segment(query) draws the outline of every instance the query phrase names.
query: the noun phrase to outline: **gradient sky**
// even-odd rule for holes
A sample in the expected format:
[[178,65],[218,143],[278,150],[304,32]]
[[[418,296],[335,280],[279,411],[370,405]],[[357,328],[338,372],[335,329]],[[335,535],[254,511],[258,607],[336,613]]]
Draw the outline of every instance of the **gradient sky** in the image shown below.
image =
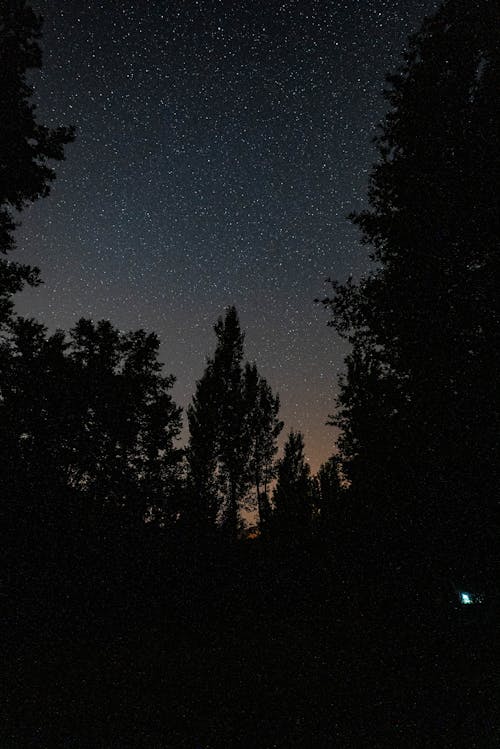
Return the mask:
[[337,375],[347,348],[327,325],[328,314],[312,300],[329,292],[324,279],[357,276],[369,269],[368,252],[345,216],[364,205],[369,170],[376,154],[371,140],[385,109],[382,93],[385,74],[399,64],[406,39],[439,4],[436,0],[218,0],[94,0],[40,0],[32,5],[44,15],[44,68],[33,77],[41,122],[77,126],[77,141],[67,148],[67,161],[57,166],[57,180],[49,198],[38,202],[23,214],[15,260],[39,264],[45,285],[25,292],[18,298],[17,311],[39,318],[51,328],[70,328],[79,317],[106,318],[123,330],[142,327],[159,333],[166,370],[177,377],[173,397],[186,408],[216,340],[211,327],[227,305],[236,304],[246,336],[245,352],[281,397],[285,426],[303,431],[312,470],[333,453],[335,431],[324,424],[334,408]]

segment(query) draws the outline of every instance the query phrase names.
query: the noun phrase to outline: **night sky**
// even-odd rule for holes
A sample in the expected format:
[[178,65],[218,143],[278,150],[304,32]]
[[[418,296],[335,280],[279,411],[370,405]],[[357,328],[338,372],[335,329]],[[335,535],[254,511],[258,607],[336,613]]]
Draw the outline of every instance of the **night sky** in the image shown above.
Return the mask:
[[75,124],[78,140],[67,148],[67,162],[56,166],[58,178],[50,196],[24,213],[15,259],[40,265],[45,285],[23,293],[16,306],[20,313],[35,316],[51,328],[70,328],[80,316],[109,319],[122,330],[142,327],[159,333],[166,370],[178,377],[173,396],[185,408],[216,342],[211,327],[228,304],[236,304],[246,336],[245,352],[280,395],[286,427],[303,430],[312,470],[332,454],[335,432],[324,423],[334,407],[336,381],[346,349],[326,323],[329,315],[312,301],[329,293],[324,279],[357,276],[369,267],[368,252],[345,216],[364,205],[369,169],[376,155],[371,140],[385,107],[381,94],[385,73],[398,65],[407,35],[418,28],[424,15],[439,6],[437,0],[282,0],[176,0],[39,1],[32,4],[44,15],[44,66],[34,78],[40,120],[50,125]]

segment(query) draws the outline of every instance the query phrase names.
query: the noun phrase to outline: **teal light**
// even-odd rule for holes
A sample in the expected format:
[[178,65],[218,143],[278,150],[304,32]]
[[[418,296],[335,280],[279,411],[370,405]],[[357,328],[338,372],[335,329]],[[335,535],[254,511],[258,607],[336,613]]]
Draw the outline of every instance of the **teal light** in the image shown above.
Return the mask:
[[468,593],[466,592],[462,592],[460,593],[461,603],[465,605],[468,604],[472,604],[473,602],[472,596]]

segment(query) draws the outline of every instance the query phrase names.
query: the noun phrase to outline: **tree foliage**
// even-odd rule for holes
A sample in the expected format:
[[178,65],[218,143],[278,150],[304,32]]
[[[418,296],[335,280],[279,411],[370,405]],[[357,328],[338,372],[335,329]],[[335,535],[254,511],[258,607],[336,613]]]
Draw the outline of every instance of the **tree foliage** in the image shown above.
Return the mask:
[[316,530],[323,536],[335,534],[338,529],[339,521],[342,517],[343,505],[343,490],[340,473],[340,459],[336,454],[321,465],[314,480],[314,505]]
[[308,537],[312,530],[313,502],[313,486],[310,474],[310,468],[305,459],[304,450],[304,442],[302,434],[292,430],[289,434],[284,447],[284,454],[278,464],[276,485],[273,494],[273,532],[276,537],[292,543]]
[[[31,101],[33,90],[27,79],[27,74],[41,67],[42,56],[39,41],[41,36],[42,20],[25,0],[4,0],[0,5],[0,241],[0,254],[5,255],[14,248],[15,211],[21,211],[32,202],[49,194],[51,182],[55,179],[55,173],[50,163],[64,159],[64,146],[75,138],[73,129],[65,127],[50,128],[37,121],[35,105]],[[4,320],[11,310],[10,296],[21,289],[24,284],[34,285],[39,282],[39,272],[37,268],[10,262],[0,257],[0,320]]]
[[383,538],[417,552],[422,563],[426,546],[443,571],[463,555],[471,565],[487,562],[487,527],[493,523],[493,498],[498,488],[498,394],[493,377],[498,365],[499,321],[498,298],[499,275],[498,246],[500,208],[496,183],[500,170],[498,81],[500,74],[498,4],[489,0],[472,3],[448,0],[411,39],[402,67],[388,78],[387,98],[390,108],[376,139],[380,157],[371,174],[368,209],[352,217],[371,249],[377,269],[359,283],[334,284],[335,297],[325,301],[333,312],[333,326],[354,345],[341,391],[336,422],[343,430],[341,445],[347,475],[352,480],[359,511],[376,536],[379,549]]
[[174,403],[170,393],[174,377],[163,375],[157,358],[159,342],[155,335],[139,331],[121,333],[105,320],[96,324],[82,318],[67,337],[61,330],[50,336],[42,324],[19,318],[13,324],[8,344],[3,347],[2,381],[0,387],[0,441],[3,464],[10,466],[4,484],[9,502],[4,503],[4,510],[11,516],[25,516],[27,522],[35,524],[48,518],[62,523],[72,502],[76,504],[78,513],[95,516],[104,511],[114,514],[116,521],[137,529],[151,513],[164,521],[171,513],[179,486],[181,450],[175,445],[181,426],[180,410]]
[[270,484],[276,475],[277,465],[275,457],[278,450],[277,440],[283,428],[284,424],[278,417],[280,405],[279,397],[273,395],[272,389],[264,378],[260,376],[255,365],[247,364],[245,370],[245,389],[248,413],[248,432],[250,452],[248,469],[250,479],[255,489],[259,526],[262,532],[270,517],[271,510],[269,498]]
[[197,507],[195,522],[210,528],[218,521],[232,539],[236,537],[240,519],[240,511],[252,486],[255,487],[258,510],[263,517],[266,511],[268,485],[274,474],[274,457],[277,450],[276,441],[283,425],[278,419],[279,399],[275,397],[265,379],[260,376],[255,365],[243,364],[243,337],[236,309],[229,306],[224,317],[219,318],[214,328],[217,340],[214,356],[208,359],[205,371],[197,386],[192,405],[188,409],[190,437],[188,451],[192,500],[192,508]]

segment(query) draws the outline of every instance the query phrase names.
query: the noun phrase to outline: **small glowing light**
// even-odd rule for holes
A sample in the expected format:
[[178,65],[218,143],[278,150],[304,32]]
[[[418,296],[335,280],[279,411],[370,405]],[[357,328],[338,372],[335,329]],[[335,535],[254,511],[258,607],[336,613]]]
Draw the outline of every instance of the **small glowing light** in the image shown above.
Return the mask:
[[470,594],[466,593],[467,592],[463,592],[460,594],[461,598],[461,603],[464,604],[472,604],[473,602],[471,597]]

